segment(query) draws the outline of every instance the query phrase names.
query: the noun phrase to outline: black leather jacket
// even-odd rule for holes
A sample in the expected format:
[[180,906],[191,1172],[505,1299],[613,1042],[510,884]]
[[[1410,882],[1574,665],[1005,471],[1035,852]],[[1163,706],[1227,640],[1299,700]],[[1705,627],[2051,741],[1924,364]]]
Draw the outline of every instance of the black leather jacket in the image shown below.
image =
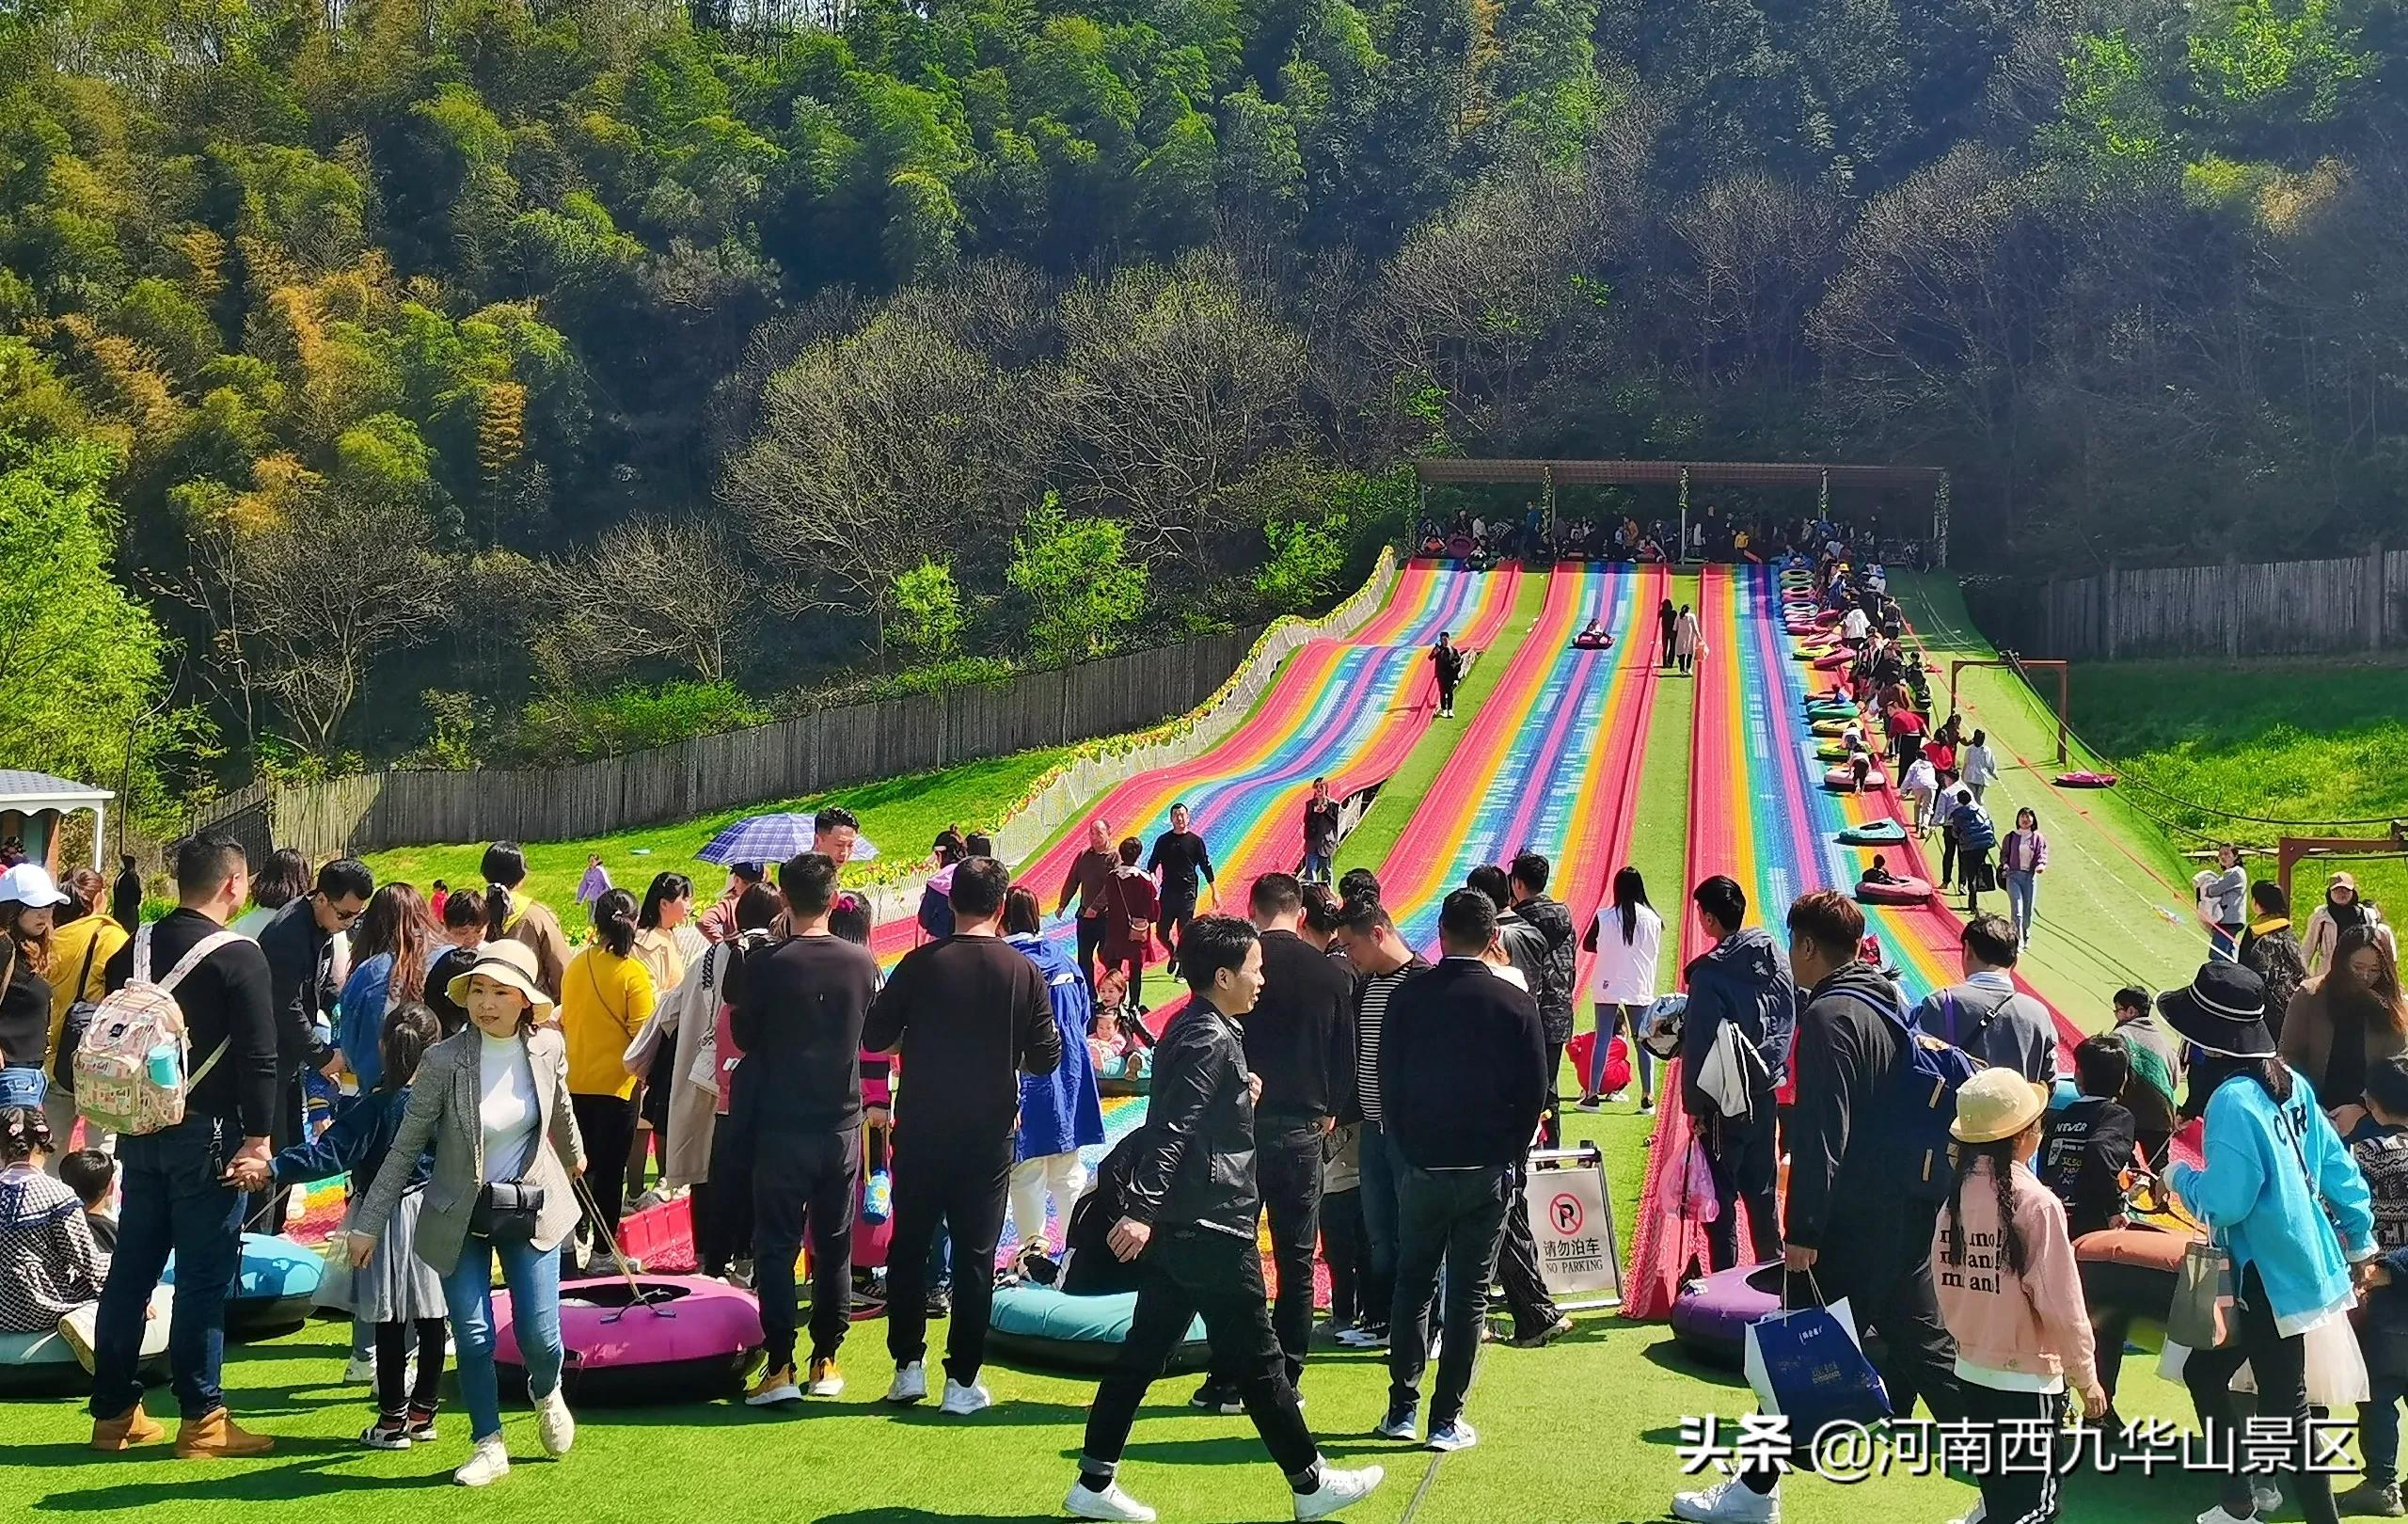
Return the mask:
[[1156,1047],[1149,1112],[1127,1187],[1127,1216],[1164,1230],[1198,1223],[1253,1237],[1260,1205],[1255,1157],[1254,1102],[1248,1087],[1241,1034],[1235,1023],[1204,1000],[1195,999],[1175,1019]]

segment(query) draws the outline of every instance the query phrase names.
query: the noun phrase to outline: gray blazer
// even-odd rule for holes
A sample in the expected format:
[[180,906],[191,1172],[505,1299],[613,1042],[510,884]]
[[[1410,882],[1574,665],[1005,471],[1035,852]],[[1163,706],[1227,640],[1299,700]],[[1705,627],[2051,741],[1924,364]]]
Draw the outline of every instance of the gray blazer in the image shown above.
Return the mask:
[[[481,1104],[481,1031],[472,1024],[427,1049],[413,1081],[408,1104],[389,1151],[352,1225],[352,1230],[379,1236],[409,1182],[413,1164],[432,1143],[434,1164],[417,1229],[416,1256],[439,1274],[448,1274],[457,1261],[483,1183]],[[538,1250],[549,1250],[570,1235],[579,1219],[571,1177],[584,1167],[584,1152],[565,1087],[565,1044],[558,1030],[538,1027],[526,1037],[539,1115],[539,1135],[552,1146],[536,1148],[526,1178],[545,1190],[534,1243]]]

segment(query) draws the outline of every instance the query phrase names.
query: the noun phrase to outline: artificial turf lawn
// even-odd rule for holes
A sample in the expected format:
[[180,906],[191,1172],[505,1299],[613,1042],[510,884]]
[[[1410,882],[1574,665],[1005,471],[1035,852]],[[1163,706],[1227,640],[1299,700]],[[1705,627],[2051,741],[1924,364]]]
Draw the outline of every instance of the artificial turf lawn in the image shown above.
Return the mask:
[[[2101,1029],[2112,1020],[2111,996],[2117,988],[2133,983],[2154,990],[2185,983],[2206,954],[2205,933],[2192,917],[2188,865],[2120,791],[2056,788],[2054,692],[2045,700],[2008,668],[1976,667],[1961,674],[1958,705],[1967,729],[1987,728],[2004,773],[1985,801],[2003,835],[2020,806],[2033,807],[2050,845],[2051,865],[2038,881],[2035,932],[2017,970],[2072,1021],[2089,1029]],[[1931,675],[1936,718],[1944,718],[1951,659],[1996,656],[1971,624],[1953,580],[1943,575],[1893,576],[1891,586],[1939,670]],[[2080,769],[2109,765],[2078,750],[2066,766]],[[2085,704],[2085,666],[2073,674],[2075,704]],[[1984,898],[1985,909],[2007,912],[2003,893]],[[1957,892],[1950,900],[1961,912],[1964,897]]]
[[[610,835],[571,841],[526,843],[530,895],[562,912],[572,931],[579,929],[574,900],[590,853],[600,852],[615,884],[641,896],[655,873],[673,870],[691,877],[701,900],[717,897],[726,871],[693,856],[722,828],[751,815],[789,811],[809,812],[829,803],[845,804],[860,818],[863,835],[878,845],[883,857],[915,860],[925,856],[937,833],[950,823],[972,829],[991,825],[1032,784],[1069,755],[1065,750],[1048,748],[848,788],[808,798],[752,805],[691,820],[638,828]],[[425,894],[438,877],[454,887],[483,887],[481,858],[485,842],[401,848],[372,854],[366,860],[379,881],[409,881]]]
[[[519,1468],[490,1491],[469,1494],[447,1484],[467,1447],[456,1405],[436,1446],[399,1455],[360,1451],[354,1440],[370,1415],[364,1389],[333,1386],[347,1342],[335,1323],[230,1353],[227,1387],[239,1416],[284,1441],[277,1454],[257,1461],[175,1463],[164,1445],[128,1457],[99,1458],[81,1448],[88,1421],[71,1400],[0,1404],[0,1506],[8,1516],[153,1513],[178,1520],[631,1520],[673,1524],[759,1516],[907,1524],[922,1520],[1051,1518],[1070,1477],[1093,1381],[989,1366],[998,1408],[966,1421],[878,1404],[890,1370],[879,1322],[857,1326],[845,1356],[852,1386],[841,1399],[767,1415],[728,1403],[583,1412],[577,1452],[562,1464],[541,1460],[523,1409],[506,1420]],[[1479,1447],[1446,1457],[1366,1437],[1384,1407],[1386,1372],[1377,1356],[1318,1347],[1303,1385],[1311,1422],[1336,1462],[1387,1464],[1388,1484],[1348,1519],[1475,1524],[1659,1518],[1682,1479],[1673,1451],[1684,1416],[1752,1413],[1754,1402],[1735,1377],[1685,1361],[1663,1327],[1593,1311],[1547,1351],[1485,1349],[1466,1415],[1481,1434]],[[2197,939],[2153,912],[2169,895],[2138,864],[2171,874],[2182,867],[2112,793],[2065,796],[2013,770],[1994,798],[2040,800],[2055,853],[2027,973],[2078,1020],[2097,1024],[2100,994],[2127,965],[2162,982],[2197,959]],[[1197,1415],[1183,1405],[1193,1376],[1160,1383],[1129,1447],[1123,1482],[1172,1521],[1286,1518],[1285,1490],[1242,1419]],[[1684,884],[1690,688],[1670,679],[1658,685],[1630,851],[1671,923]],[[1801,1478],[1784,1487],[1787,1524],[1862,1524],[1869,1509],[1905,1523],[1956,1518],[1974,1498],[1965,1482],[1925,1475],[1849,1485]],[[2191,1517],[2213,1500],[2203,1478],[2073,1477],[2061,1516],[2072,1524],[2132,1524]],[[1622,1246],[1630,1245],[1651,1121],[1626,1102],[1598,1114],[1566,1113],[1567,1137],[1600,1146]],[[1340,854],[1340,865],[1383,859],[1460,733],[1442,726],[1423,740]],[[927,811],[907,833],[863,790],[846,791],[871,835],[916,846],[953,815],[974,818],[981,802],[1014,797],[1034,768],[1008,785],[987,777],[941,804],[928,779],[887,785]],[[1965,680],[1968,714],[2049,771],[2045,712],[2011,675],[1975,671]],[[1953,651],[1987,655],[1944,579],[1901,579],[1901,594],[1942,660]],[[1476,664],[1458,700],[1467,713],[1486,696],[1534,622],[1545,589],[1531,578],[1505,637]],[[2154,1357],[2129,1357],[2120,1409],[2191,1425],[2188,1398],[2154,1374]],[[654,858],[610,859],[656,870],[702,843],[712,821],[612,839],[657,848]],[[588,849],[562,843],[538,894],[566,903]],[[381,855],[380,873],[444,873],[436,850]],[[475,848],[467,848],[447,878],[472,882]],[[172,1418],[172,1401],[158,1392],[151,1410]]]

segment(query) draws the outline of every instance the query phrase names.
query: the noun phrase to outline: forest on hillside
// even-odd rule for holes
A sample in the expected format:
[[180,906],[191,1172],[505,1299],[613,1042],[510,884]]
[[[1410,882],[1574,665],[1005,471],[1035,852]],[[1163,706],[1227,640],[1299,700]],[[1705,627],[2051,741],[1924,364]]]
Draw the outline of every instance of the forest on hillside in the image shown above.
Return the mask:
[[1943,466],[1953,474],[1956,564],[1990,569],[2354,550],[2408,524],[2408,0],[18,0],[0,17],[0,726],[12,763],[113,780],[125,769],[153,806],[195,778],[408,757],[435,765],[586,754],[756,719],[829,690],[885,691],[1153,642],[1324,603],[1402,524],[1418,453],[1829,458]]

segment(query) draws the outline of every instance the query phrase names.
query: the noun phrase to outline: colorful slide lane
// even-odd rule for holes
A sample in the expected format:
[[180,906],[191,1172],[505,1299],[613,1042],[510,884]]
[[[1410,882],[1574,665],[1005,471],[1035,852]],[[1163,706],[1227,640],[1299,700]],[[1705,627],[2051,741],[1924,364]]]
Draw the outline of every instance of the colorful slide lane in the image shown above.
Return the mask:
[[[1384,894],[1408,944],[1434,953],[1438,905],[1475,865],[1505,863],[1525,847],[1549,856],[1554,869],[1549,890],[1571,906],[1576,926],[1585,927],[1602,895],[1605,879],[1624,862],[1658,670],[1647,659],[1654,611],[1668,583],[1661,568],[1566,568],[1553,572],[1539,623],[1481,708],[1380,870]],[[1575,649],[1571,639],[1592,617],[1602,621],[1616,643],[1607,651]]]
[[[1840,845],[1836,833],[1849,823],[1899,817],[1894,789],[1843,796],[1827,791],[1802,713],[1814,668],[1792,659],[1782,613],[1780,579],[1775,568],[1713,566],[1702,572],[1699,610],[1709,655],[1699,663],[1692,754],[1688,866],[1691,883],[1719,872],[1734,878],[1749,895],[1751,918],[1786,940],[1780,922],[1797,896],[1818,887],[1851,889],[1876,850]],[[1704,1253],[1703,1225],[1673,1211],[1677,1178],[1659,1175],[1686,1158],[1691,1129],[1670,1079],[1642,1199],[1627,1313],[1635,1317],[1667,1316],[1684,1268]],[[1862,906],[1869,932],[1878,939],[1909,1001],[1958,981],[1962,919],[1935,900],[1917,906]],[[1913,840],[1880,849],[1900,875],[1936,879]],[[1679,960],[1682,968],[1707,946],[1693,906],[1685,899]],[[2059,1068],[2068,1070],[2080,1030],[2052,1008],[2060,1035]]]
[[[1510,567],[1484,574],[1417,562],[1404,568],[1388,607],[1351,638],[1310,642],[1292,656],[1255,711],[1220,743],[1191,761],[1137,774],[1112,787],[1081,815],[1108,819],[1115,836],[1135,834],[1148,841],[1166,827],[1170,805],[1183,802],[1212,850],[1219,876],[1236,892],[1257,872],[1293,868],[1301,853],[1301,809],[1314,777],[1326,775],[1339,796],[1387,778],[1411,750],[1434,715],[1434,678],[1424,653],[1442,629],[1474,649],[1485,648],[1502,628],[1519,592],[1519,572]],[[1085,837],[1082,824],[1015,872],[1051,905]],[[900,917],[879,928],[873,948],[889,963],[921,940],[916,926]],[[1065,918],[1049,931],[1067,939],[1070,927]]]

